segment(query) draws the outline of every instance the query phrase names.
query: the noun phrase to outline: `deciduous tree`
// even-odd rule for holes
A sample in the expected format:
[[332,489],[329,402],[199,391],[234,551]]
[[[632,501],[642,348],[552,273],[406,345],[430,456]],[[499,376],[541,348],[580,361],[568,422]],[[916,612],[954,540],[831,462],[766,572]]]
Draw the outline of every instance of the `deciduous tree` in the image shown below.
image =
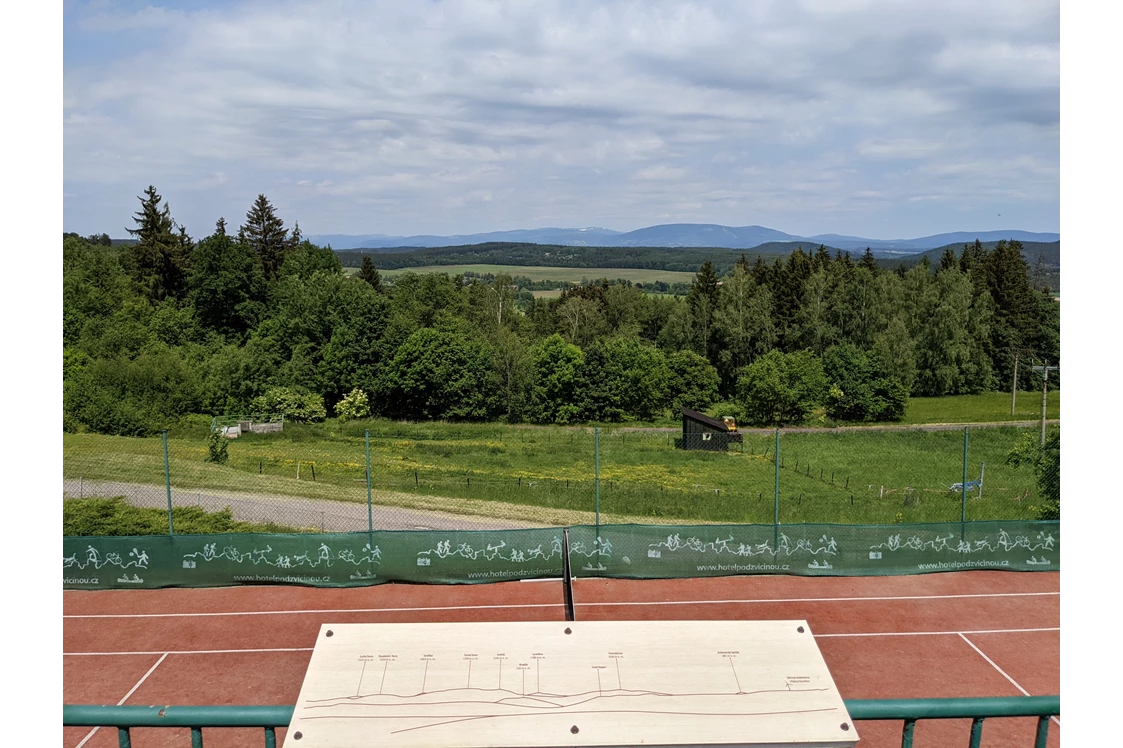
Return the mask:
[[826,394],[827,384],[820,360],[807,350],[785,353],[774,349],[758,359],[744,369],[738,381],[738,402],[750,423],[778,426],[803,422],[817,405],[821,404]]
[[561,335],[554,334],[541,341],[532,351],[534,367],[533,381],[532,418],[539,423],[570,423],[581,419],[584,410],[587,382],[584,369],[585,357],[580,348],[565,341]]

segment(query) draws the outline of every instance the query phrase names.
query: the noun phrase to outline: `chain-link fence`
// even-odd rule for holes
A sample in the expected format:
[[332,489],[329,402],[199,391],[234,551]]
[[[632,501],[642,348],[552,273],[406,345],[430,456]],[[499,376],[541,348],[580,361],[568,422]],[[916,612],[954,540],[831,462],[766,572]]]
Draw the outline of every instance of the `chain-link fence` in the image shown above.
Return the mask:
[[[744,430],[708,439],[676,429],[566,428],[472,424],[368,422],[329,426],[285,423],[282,431],[243,431],[235,438],[183,431],[146,439],[64,434],[64,498],[123,497],[122,505],[163,514],[161,532],[356,532],[374,530],[474,530],[618,524],[826,524],[883,525],[990,520],[1056,519],[1059,512],[1059,429],[1041,449],[1037,433],[1011,427],[965,428]],[[223,526],[201,517],[218,512]],[[98,534],[81,528],[72,534]]]
[[1052,492],[1042,473],[1059,473],[1059,463],[1019,465],[1009,456],[1026,442],[1027,434],[1015,428],[962,428],[741,430],[738,439],[714,448],[714,439],[703,441],[699,436],[624,429],[600,432],[600,522],[801,524],[810,523],[883,525],[984,520],[1028,520],[1047,518],[1042,514]]

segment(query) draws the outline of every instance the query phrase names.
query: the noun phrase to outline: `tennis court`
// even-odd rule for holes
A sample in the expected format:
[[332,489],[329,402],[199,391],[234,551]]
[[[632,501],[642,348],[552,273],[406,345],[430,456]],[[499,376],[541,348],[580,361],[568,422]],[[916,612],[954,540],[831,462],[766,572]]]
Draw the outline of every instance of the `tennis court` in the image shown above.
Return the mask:
[[[578,577],[573,586],[576,620],[807,620],[839,690],[844,699],[915,698],[1045,695],[1060,693],[1060,574],[973,571],[885,577],[746,576],[699,579],[627,580]],[[396,584],[344,589],[288,586],[245,586],[199,589],[64,591],[64,702],[68,704],[181,705],[294,705],[322,622],[355,623],[566,620],[564,593],[561,579],[451,586]],[[993,748],[1031,746],[1034,739],[1035,719],[987,719],[981,745]],[[915,746],[968,745],[970,720],[924,720],[916,725]],[[858,724],[861,748],[901,745],[901,722],[862,722]],[[118,745],[115,729],[64,728],[64,748],[98,748]],[[190,746],[187,729],[133,729],[133,746]],[[262,746],[260,729],[206,729],[206,746]],[[1053,719],[1047,745],[1060,746],[1060,719]]]

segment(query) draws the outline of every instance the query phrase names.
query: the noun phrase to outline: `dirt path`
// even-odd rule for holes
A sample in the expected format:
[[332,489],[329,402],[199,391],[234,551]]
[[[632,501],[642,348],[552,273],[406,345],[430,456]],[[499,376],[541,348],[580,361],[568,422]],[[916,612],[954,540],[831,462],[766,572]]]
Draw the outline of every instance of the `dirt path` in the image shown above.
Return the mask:
[[[368,507],[364,503],[227,491],[185,489],[172,486],[172,506],[201,506],[212,512],[229,507],[235,519],[253,522],[271,522],[294,527],[307,527],[326,532],[354,532],[368,530]],[[552,525],[527,521],[495,518],[375,504],[372,513],[374,529],[393,530],[480,530],[543,527]],[[167,494],[164,486],[64,478],[64,498],[124,496],[127,502],[138,507],[167,508]],[[449,503],[457,500],[407,495],[409,499]],[[383,500],[382,492],[378,492],[375,500]]]

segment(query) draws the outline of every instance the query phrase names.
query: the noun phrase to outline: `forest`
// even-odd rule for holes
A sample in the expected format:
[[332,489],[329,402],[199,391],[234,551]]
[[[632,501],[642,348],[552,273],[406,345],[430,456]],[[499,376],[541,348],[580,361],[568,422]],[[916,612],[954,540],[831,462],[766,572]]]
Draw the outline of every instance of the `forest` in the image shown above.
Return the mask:
[[868,253],[854,260],[847,252],[796,249],[771,261],[739,259],[728,271],[705,259],[689,269],[697,274],[683,297],[650,295],[626,282],[606,281],[566,288],[558,299],[533,298],[513,277],[408,273],[383,280],[370,254],[356,275],[345,274],[339,254],[304,239],[297,224],[288,229],[265,195],[259,195],[236,230],[219,218],[210,234],[196,240],[174,220],[169,204],[150,186],[140,197],[130,244],[114,245],[107,235],[64,235],[63,346],[64,431],[142,436],[158,432],[192,414],[281,413],[293,421],[368,417],[545,423],[648,421],[680,406],[703,410],[718,402],[749,424],[798,424],[819,408],[834,422],[899,420],[910,396],[941,396],[1011,389],[1016,359],[1022,388],[1035,386],[1026,359],[1059,363],[1059,304],[1042,288],[1035,288],[1021,245],[1015,240],[946,250],[940,258],[884,268]]

